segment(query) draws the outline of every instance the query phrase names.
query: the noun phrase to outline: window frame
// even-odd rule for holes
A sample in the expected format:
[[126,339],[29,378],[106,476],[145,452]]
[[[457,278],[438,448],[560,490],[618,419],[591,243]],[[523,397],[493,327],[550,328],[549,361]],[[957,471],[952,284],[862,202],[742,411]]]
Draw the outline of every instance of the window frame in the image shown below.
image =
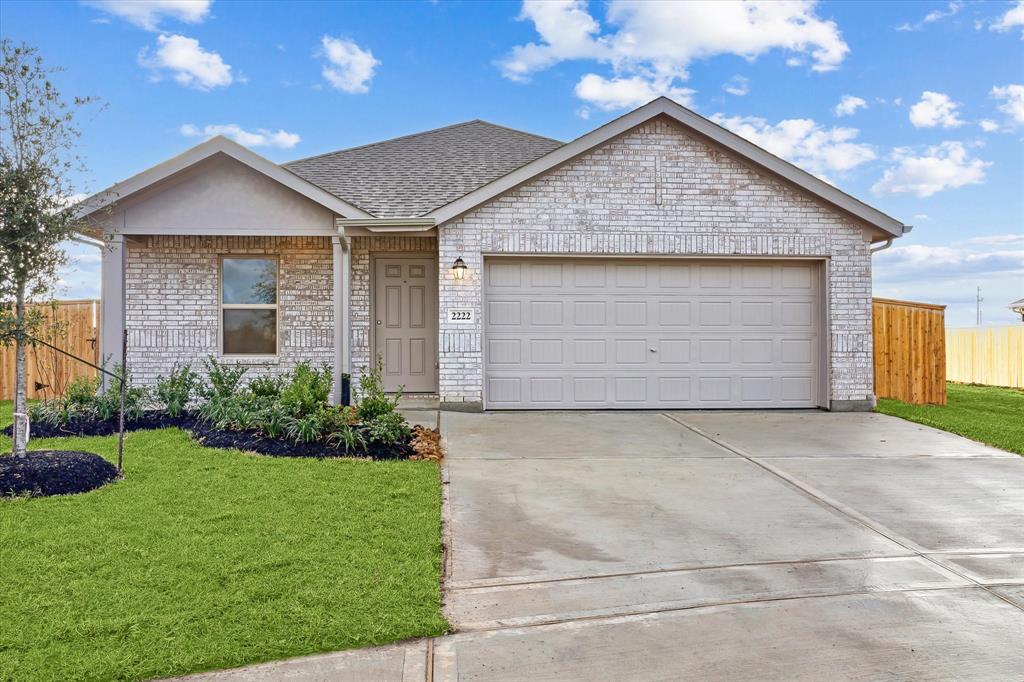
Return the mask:
[[[218,355],[225,358],[258,359],[278,358],[280,354],[280,333],[281,329],[280,320],[280,295],[281,283],[280,279],[281,269],[280,256],[276,254],[221,254],[218,258],[218,292],[217,296],[218,304]],[[224,260],[272,260],[275,264],[275,304],[224,304]],[[223,325],[225,309],[229,310],[234,309],[249,310],[258,309],[275,311],[275,347],[273,354],[257,353],[229,353],[224,350],[224,329]]]

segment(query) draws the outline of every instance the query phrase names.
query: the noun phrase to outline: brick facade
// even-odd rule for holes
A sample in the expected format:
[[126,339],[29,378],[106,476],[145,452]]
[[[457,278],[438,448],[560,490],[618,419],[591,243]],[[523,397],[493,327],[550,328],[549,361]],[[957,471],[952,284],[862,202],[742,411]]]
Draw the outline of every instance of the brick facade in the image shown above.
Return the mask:
[[[439,254],[439,391],[444,402],[476,405],[483,399],[482,310],[482,269],[484,254],[603,254],[704,256],[807,257],[827,260],[827,285],[830,400],[838,401],[872,401],[871,260],[863,223],[703,141],[667,119],[654,119],[438,228],[438,237],[364,236],[351,239],[351,357],[354,373],[371,362],[371,255],[401,253]],[[224,237],[149,236],[130,239],[126,269],[127,327],[129,331],[129,361],[138,380],[149,384],[179,360],[197,367],[205,356],[218,353],[218,256],[232,254],[276,254],[280,256],[280,356],[274,360],[237,360],[271,373],[284,373],[301,360],[333,363],[332,250],[330,237]],[[476,309],[475,326],[447,324],[443,312],[452,307]],[[460,256],[470,268],[465,280],[455,280],[448,266]]]
[[128,363],[138,384],[152,384],[160,374],[166,375],[177,361],[201,371],[203,359],[210,355],[219,356],[219,257],[223,255],[275,255],[279,257],[279,356],[274,359],[232,359],[228,361],[252,365],[251,373],[283,374],[302,360],[333,364],[334,324],[332,297],[332,247],[330,237],[247,237],[149,236],[130,239],[126,259],[126,325],[128,332]]
[[[872,401],[871,258],[861,223],[690,134],[666,119],[654,119],[439,228],[440,292],[439,389],[444,402],[474,404],[482,400],[483,364],[481,348],[482,268],[484,254],[638,254],[704,256],[801,256],[827,259],[831,401]],[[475,327],[447,324],[442,312],[451,307],[473,307],[478,313]],[[456,281],[444,265],[461,256],[471,268],[465,280]]]

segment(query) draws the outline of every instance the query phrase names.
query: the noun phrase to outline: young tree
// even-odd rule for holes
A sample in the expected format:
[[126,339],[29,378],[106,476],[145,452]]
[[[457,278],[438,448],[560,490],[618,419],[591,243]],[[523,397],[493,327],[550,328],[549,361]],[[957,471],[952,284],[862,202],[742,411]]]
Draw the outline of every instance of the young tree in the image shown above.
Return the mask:
[[[82,106],[94,102],[92,98],[75,98],[70,102],[63,99],[49,78],[58,69],[47,68],[35,48],[3,39],[0,45],[0,222],[0,343],[16,345],[16,376],[15,413],[26,413],[26,346],[41,322],[41,316],[30,312],[29,301],[51,298],[58,281],[58,269],[67,259],[60,243],[74,233],[74,214],[70,199],[74,192],[68,175],[82,167],[74,149],[80,134],[74,118]],[[25,420],[15,419],[13,454],[24,456],[27,444],[27,425]]]

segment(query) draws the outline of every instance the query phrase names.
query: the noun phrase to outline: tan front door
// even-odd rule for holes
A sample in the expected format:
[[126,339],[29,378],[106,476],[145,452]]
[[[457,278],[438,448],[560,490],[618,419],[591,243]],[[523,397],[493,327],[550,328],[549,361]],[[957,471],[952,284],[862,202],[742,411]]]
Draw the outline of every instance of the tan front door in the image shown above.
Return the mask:
[[393,392],[402,387],[405,392],[437,392],[437,262],[434,258],[390,257],[374,259],[374,340],[375,354],[383,358],[385,390]]

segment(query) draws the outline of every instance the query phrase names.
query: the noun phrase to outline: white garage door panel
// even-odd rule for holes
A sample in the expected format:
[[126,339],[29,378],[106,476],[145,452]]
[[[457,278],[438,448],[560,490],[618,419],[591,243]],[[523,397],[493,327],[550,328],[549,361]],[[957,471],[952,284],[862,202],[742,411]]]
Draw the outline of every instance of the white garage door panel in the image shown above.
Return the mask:
[[817,264],[802,262],[720,261],[637,261],[574,259],[494,259],[485,265],[485,327],[486,399],[489,408],[808,407],[817,405],[819,342]]

